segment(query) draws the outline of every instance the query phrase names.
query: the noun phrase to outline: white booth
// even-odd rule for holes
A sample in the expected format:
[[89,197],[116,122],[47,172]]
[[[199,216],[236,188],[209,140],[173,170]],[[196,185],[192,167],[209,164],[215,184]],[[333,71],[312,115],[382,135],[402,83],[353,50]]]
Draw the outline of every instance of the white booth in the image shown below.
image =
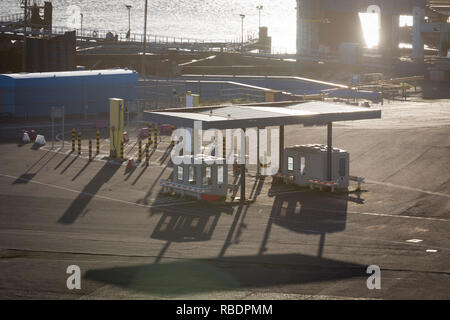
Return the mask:
[[332,148],[332,173],[331,180],[328,179],[327,158],[328,153],[326,145],[318,144],[308,144],[306,145],[298,145],[286,148],[284,150],[282,179],[287,183],[292,183],[301,186],[320,187],[330,187],[334,192],[334,189],[346,189],[349,185],[349,153],[344,150],[336,148]]
[[176,157],[173,162],[173,170],[172,177],[167,180],[161,180],[160,183],[163,188],[170,192],[174,192],[183,196],[193,196],[200,200],[217,200],[226,197],[228,184],[228,169],[225,163],[225,159],[212,156],[205,156],[200,154],[195,156],[189,155]]

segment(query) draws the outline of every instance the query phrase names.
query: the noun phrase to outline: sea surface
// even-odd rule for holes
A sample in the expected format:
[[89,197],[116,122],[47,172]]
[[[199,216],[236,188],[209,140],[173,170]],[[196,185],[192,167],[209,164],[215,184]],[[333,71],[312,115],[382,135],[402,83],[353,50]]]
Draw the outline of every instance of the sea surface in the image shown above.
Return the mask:
[[[261,24],[268,27],[273,46],[276,52],[295,52],[296,24],[296,0],[153,0],[148,0],[148,34],[172,37],[181,37],[205,40],[225,40],[240,41],[241,35],[241,21],[240,14],[245,14],[244,25],[244,37],[257,37],[259,20],[257,6],[262,4],[261,17]],[[83,13],[83,29],[88,30],[106,30],[114,32],[128,32],[128,11],[124,5],[128,4],[132,5],[131,14],[131,32],[143,33],[145,0],[53,0],[53,25],[60,27],[80,28],[81,19],[80,13]],[[0,16],[24,11],[20,7],[20,0],[0,0]],[[44,0],[32,1],[30,3],[36,2],[42,6]]]

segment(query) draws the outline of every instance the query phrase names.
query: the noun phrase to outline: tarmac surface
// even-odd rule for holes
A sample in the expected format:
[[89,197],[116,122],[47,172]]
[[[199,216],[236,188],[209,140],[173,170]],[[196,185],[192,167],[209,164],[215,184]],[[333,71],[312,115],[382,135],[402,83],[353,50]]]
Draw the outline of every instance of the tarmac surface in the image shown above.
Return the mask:
[[[351,152],[350,173],[367,178],[361,192],[337,193],[315,191],[272,183],[272,178],[258,179],[250,172],[247,181],[247,196],[256,199],[251,203],[207,203],[163,194],[158,182],[171,174],[167,150],[170,138],[164,136],[156,151],[151,150],[150,167],[140,166],[133,170],[104,160],[108,150],[107,132],[103,129],[101,153],[90,163],[87,158],[87,141],[83,140],[82,156],[70,152],[70,141],[61,149],[58,141],[52,151],[50,141],[39,150],[32,150],[31,144],[19,145],[16,139],[20,124],[1,126],[0,135],[0,299],[352,299],[450,299],[450,293],[450,134],[450,100],[420,101],[384,103],[382,119],[334,124],[333,145]],[[326,127],[286,127],[286,145],[326,142]],[[66,285],[68,265],[78,265],[81,270],[81,290],[69,290]],[[381,289],[368,290],[366,283],[368,265],[378,265],[381,269]],[[135,132],[131,134],[124,156],[136,156]],[[88,138],[96,137],[91,123],[78,123],[78,129],[87,133]],[[28,124],[28,129],[32,126],[49,137],[48,124]],[[71,123],[66,123],[66,138],[70,136]]]

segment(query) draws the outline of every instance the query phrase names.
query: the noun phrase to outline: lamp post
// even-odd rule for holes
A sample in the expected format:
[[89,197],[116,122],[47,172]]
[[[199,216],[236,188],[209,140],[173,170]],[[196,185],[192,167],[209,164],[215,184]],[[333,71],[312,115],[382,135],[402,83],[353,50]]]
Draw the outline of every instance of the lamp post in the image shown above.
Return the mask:
[[81,39],[80,39],[82,42],[83,30],[83,13],[80,13],[81,23],[80,31],[80,35]]
[[144,19],[144,32],[143,47],[142,58],[141,69],[141,73],[144,74],[145,74],[145,64],[146,46],[146,40],[147,22],[147,16],[148,0],[145,0]]
[[128,10],[129,26],[127,35],[127,39],[130,40],[131,36],[131,11],[132,5],[125,5]]
[[259,13],[259,29],[261,26],[261,11],[263,8],[263,6],[262,5],[258,5],[256,8],[258,9]]
[[23,30],[24,28],[23,34],[24,38],[23,39],[23,47],[22,66],[22,71],[25,72],[26,70],[27,61],[27,57],[26,53],[27,53],[26,49],[27,43],[27,34],[26,36],[27,28],[27,22],[28,0],[25,0],[24,3],[24,13]]
[[244,31],[243,31],[244,29],[243,24],[244,26],[244,20],[245,16],[244,14],[240,14],[241,20],[241,52],[245,51],[244,50]]

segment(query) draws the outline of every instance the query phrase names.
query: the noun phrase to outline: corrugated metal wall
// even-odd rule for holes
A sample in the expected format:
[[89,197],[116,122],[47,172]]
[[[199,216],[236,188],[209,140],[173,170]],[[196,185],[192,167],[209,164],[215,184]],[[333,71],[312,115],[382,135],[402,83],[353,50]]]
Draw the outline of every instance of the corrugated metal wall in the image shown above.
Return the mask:
[[108,99],[112,97],[121,98],[129,102],[136,100],[136,87],[138,79],[138,73],[131,71],[118,70],[116,74],[110,71],[103,73],[101,69],[94,71],[76,71],[68,73],[64,72],[27,74],[26,76],[16,75],[0,75],[0,110],[12,113],[14,117],[43,117],[50,116],[51,106],[65,106],[65,114],[92,114],[104,112],[108,112],[109,108]]

